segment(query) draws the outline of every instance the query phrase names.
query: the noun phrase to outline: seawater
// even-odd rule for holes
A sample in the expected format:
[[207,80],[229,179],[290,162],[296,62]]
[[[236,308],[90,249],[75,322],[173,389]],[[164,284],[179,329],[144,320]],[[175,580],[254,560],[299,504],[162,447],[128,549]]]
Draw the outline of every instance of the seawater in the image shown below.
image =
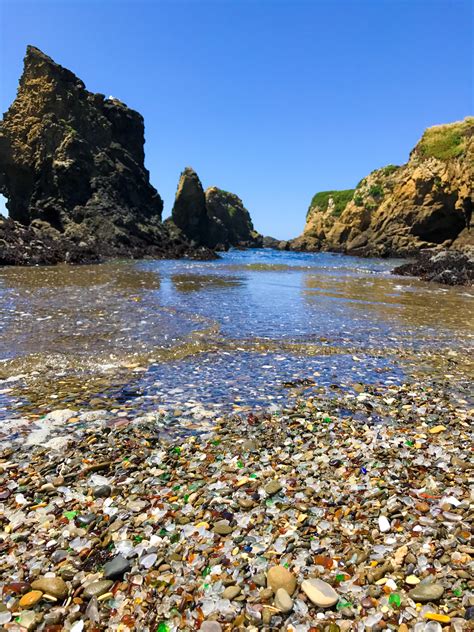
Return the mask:
[[472,318],[472,289],[450,288],[390,274],[397,261],[355,258],[331,253],[295,253],[261,249],[223,253],[217,261],[168,260],[116,261],[88,267],[0,268],[0,418],[26,408],[46,411],[64,405],[86,406],[101,397],[137,411],[160,408],[166,410],[200,407],[235,411],[284,405],[298,394],[353,387],[358,384],[398,384],[405,379],[406,366],[416,363],[427,372],[446,369],[444,359],[452,355],[461,381],[470,377],[469,359],[474,333]]

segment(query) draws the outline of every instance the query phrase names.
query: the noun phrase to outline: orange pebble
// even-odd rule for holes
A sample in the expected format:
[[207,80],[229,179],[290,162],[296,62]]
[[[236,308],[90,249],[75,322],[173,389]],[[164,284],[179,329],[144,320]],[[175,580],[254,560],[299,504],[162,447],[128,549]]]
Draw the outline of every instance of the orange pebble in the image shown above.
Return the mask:
[[19,606],[22,608],[25,608],[33,606],[40,601],[43,595],[42,591],[37,590],[33,590],[23,595],[19,602]]
[[435,621],[443,623],[449,623],[452,619],[447,615],[440,614],[436,613],[424,613],[424,618]]

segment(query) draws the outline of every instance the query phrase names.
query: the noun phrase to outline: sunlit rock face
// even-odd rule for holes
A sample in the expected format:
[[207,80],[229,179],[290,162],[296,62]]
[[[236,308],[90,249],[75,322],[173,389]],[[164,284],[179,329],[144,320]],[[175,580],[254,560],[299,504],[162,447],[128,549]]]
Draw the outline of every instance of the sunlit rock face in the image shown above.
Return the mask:
[[58,238],[98,251],[101,255],[142,256],[147,255],[160,256],[184,254],[190,245],[180,236],[171,236],[161,220],[163,205],[161,198],[149,180],[149,174],[144,165],[144,122],[142,116],[117,99],[87,91],[82,81],[36,48],[29,45],[24,62],[24,68],[16,98],[3,119],[0,130],[0,190],[7,198],[10,218],[26,226],[34,225],[37,230],[45,228],[56,231]]
[[361,181],[354,190],[323,192],[315,195],[307,215],[307,221],[303,234],[291,243],[291,248],[305,250],[333,250],[365,255],[410,255],[424,248],[443,247],[465,248],[474,245],[474,234],[470,226],[474,193],[474,117],[468,117],[464,121],[428,128],[412,151],[408,162],[401,166],[390,165],[374,171]]

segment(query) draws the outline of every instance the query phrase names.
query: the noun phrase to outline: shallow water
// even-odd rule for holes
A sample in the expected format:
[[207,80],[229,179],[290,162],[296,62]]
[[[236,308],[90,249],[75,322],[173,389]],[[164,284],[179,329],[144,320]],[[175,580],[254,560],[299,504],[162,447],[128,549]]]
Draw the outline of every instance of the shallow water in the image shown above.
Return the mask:
[[138,410],[159,406],[164,409],[201,406],[235,410],[280,405],[303,391],[351,388],[356,384],[398,383],[405,379],[405,367],[416,362],[426,371],[446,371],[446,358],[456,364],[456,376],[469,377],[468,363],[474,332],[472,317],[472,290],[464,288],[449,288],[391,275],[395,260],[361,259],[326,253],[290,253],[268,250],[226,252],[217,262],[175,261],[112,262],[96,266],[16,269],[0,268],[0,417],[11,417],[12,409],[36,406],[45,411],[68,401],[85,406],[95,396],[105,396]]

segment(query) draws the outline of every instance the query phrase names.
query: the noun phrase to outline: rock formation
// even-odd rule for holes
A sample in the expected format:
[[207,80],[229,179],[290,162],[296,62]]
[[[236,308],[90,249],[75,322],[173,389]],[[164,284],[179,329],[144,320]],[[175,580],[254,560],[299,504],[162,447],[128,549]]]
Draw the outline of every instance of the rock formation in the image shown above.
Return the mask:
[[[36,48],[28,46],[17,97],[5,115],[0,128],[0,192],[6,196],[10,219],[17,223],[4,225],[0,238],[13,245],[15,226],[20,233],[23,227],[31,227],[30,234],[41,241],[57,240],[56,254],[66,258],[74,251],[73,258],[87,260],[92,252],[102,256],[178,256],[194,254],[187,241],[178,235],[172,236],[161,220],[163,202],[149,180],[149,174],[144,165],[144,124],[142,116],[120,101],[87,91],[82,81]],[[45,263],[49,262],[49,255],[45,254]],[[20,257],[27,263],[29,257]]]
[[211,241],[210,236],[210,221],[207,213],[205,193],[200,180],[196,172],[190,167],[186,167],[180,177],[172,211],[172,221],[187,238],[199,244],[209,245]]
[[416,260],[397,267],[393,270],[393,273],[405,276],[416,276],[427,281],[431,281],[448,285],[463,285],[472,286],[474,283],[474,251],[462,252],[451,249],[433,252],[433,250],[423,250],[418,253]]
[[306,225],[303,234],[291,243],[291,248],[299,250],[325,250],[340,251],[359,255],[408,256],[424,248],[443,247],[463,247],[474,244],[474,235],[470,227],[474,190],[474,118],[470,117],[461,122],[429,128],[411,153],[408,163],[400,167],[391,165],[375,171],[361,181],[354,190],[325,192],[316,195],[308,212]]
[[262,247],[262,237],[254,230],[250,214],[238,196],[215,187],[211,187],[204,191],[200,180],[196,172],[190,167],[186,167],[180,177],[174,205],[170,222],[180,229],[187,238],[200,245],[219,250],[227,249],[231,246],[244,247]]
[[236,195],[213,186],[209,188],[205,191],[207,212],[213,223],[219,227],[215,231],[215,239],[220,243],[241,247],[262,247],[262,237],[254,229],[250,214],[243,204],[242,200]]

